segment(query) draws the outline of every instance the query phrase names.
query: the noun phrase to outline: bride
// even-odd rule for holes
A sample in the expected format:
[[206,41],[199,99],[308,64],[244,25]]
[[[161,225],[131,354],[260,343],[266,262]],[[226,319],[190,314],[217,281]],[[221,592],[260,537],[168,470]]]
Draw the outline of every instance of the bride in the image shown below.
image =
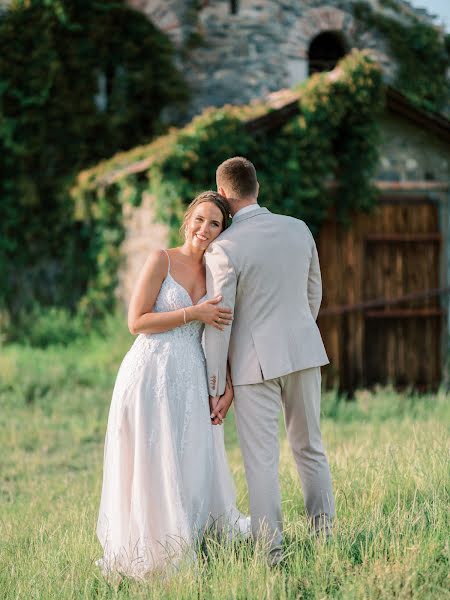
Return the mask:
[[[143,267],[130,303],[128,321],[130,332],[139,335],[122,362],[115,384],[109,415],[105,442],[103,481],[97,531],[105,555],[97,563],[105,575],[114,572],[140,578],[152,571],[180,565],[183,560],[195,561],[195,547],[209,526],[229,536],[235,533],[249,534],[249,522],[236,509],[234,488],[226,459],[222,428],[211,424],[204,357],[201,342],[204,323],[222,329],[232,324],[232,310],[219,306],[221,298],[207,299],[203,255],[209,244],[227,227],[229,210],[226,200],[216,192],[206,191],[196,197],[186,212],[182,228],[186,240],[181,247],[153,252]],[[224,396],[227,408],[233,400],[233,388],[229,379]]]

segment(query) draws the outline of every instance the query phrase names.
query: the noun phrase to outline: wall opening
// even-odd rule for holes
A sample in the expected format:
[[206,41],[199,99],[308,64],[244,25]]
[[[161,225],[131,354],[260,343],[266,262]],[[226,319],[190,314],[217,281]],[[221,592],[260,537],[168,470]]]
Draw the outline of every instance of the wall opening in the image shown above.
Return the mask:
[[335,67],[337,63],[347,52],[345,41],[340,32],[327,31],[319,34],[311,41],[308,53],[308,71],[310,75],[316,72],[330,71]]
[[230,13],[235,15],[238,14],[239,8],[239,0],[230,0]]

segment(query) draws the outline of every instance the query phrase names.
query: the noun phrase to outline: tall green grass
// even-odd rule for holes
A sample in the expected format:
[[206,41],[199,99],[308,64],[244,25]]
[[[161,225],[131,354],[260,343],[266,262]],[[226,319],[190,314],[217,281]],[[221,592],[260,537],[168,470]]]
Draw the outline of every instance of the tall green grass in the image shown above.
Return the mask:
[[[399,395],[392,390],[360,391],[354,402],[341,401],[334,393],[324,394],[322,428],[333,476],[337,508],[334,537],[330,543],[316,542],[309,537],[300,485],[286,441],[282,440],[280,472],[285,532],[285,560],[281,566],[271,570],[266,566],[263,549],[244,543],[233,546],[220,545],[213,539],[206,540],[207,558],[195,568],[186,568],[170,578],[151,577],[145,584],[125,579],[117,586],[108,584],[99,574],[93,562],[102,554],[95,533],[101,478],[104,434],[113,382],[120,360],[132,341],[120,319],[111,318],[104,336],[93,335],[64,347],[54,346],[41,350],[12,345],[0,350],[0,596],[6,600],[20,599],[119,598],[229,599],[300,598],[390,599],[394,598],[449,599],[449,513],[448,426],[450,422],[449,398],[443,393],[422,397]],[[233,419],[226,419],[226,441],[241,510],[247,512],[246,484]]]

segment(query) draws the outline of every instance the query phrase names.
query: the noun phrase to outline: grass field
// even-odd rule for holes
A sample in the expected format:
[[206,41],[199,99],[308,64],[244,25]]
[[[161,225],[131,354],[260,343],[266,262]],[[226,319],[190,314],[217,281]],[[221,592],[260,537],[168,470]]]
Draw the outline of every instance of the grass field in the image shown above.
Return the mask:
[[[61,600],[71,598],[166,598],[195,599],[330,598],[361,599],[415,598],[439,600],[449,598],[449,497],[448,428],[450,421],[449,397],[443,393],[425,397],[399,395],[386,389],[373,393],[361,391],[354,402],[339,401],[333,393],[323,395],[323,433],[333,476],[337,508],[334,539],[328,544],[314,542],[308,536],[299,481],[285,441],[282,445],[281,475],[285,529],[286,560],[280,568],[269,570],[260,551],[244,544],[232,549],[209,542],[209,560],[168,580],[153,578],[144,584],[124,579],[118,588],[110,586],[100,576],[93,562],[102,554],[95,533],[101,479],[103,443],[109,404],[115,373],[131,339],[120,320],[112,319],[103,337],[96,336],[64,348],[30,349],[14,345],[0,350],[0,597],[5,600]],[[236,483],[241,511],[247,512],[246,485],[232,418],[227,420],[226,436],[230,462]]]

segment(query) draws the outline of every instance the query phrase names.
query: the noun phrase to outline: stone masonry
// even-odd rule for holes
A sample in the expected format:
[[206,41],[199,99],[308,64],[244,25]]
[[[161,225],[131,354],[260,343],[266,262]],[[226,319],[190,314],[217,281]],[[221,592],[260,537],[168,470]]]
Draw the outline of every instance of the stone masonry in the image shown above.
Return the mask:
[[154,199],[148,192],[143,198],[141,205],[137,208],[125,203],[123,211],[125,231],[125,239],[121,248],[121,253],[124,259],[119,274],[119,284],[116,294],[122,305],[128,306],[132,292],[140,271],[150,253],[155,250],[168,247],[169,228],[155,219]]
[[[308,49],[313,39],[320,33],[331,32],[338,33],[348,51],[353,47],[371,49],[374,56],[382,65],[387,81],[393,80],[397,66],[396,58],[391,55],[386,40],[375,32],[366,30],[353,19],[352,0],[307,0],[300,2],[284,0],[239,0],[237,14],[231,14],[231,2],[224,0],[128,0],[130,5],[146,14],[152,22],[170,36],[178,48],[180,65],[192,91],[191,116],[207,106],[220,106],[227,103],[242,104],[282,88],[291,87],[303,81],[308,76]],[[414,15],[431,23],[431,18],[422,11],[417,11],[401,0],[397,0],[398,12],[384,6],[378,0],[369,0],[370,5],[375,9],[407,22]]]
[[379,180],[400,182],[427,181],[438,181],[445,182],[450,180],[450,150],[449,145],[425,129],[418,126],[403,118],[394,117],[385,113],[380,122],[381,135],[380,154],[380,161],[377,176]]

